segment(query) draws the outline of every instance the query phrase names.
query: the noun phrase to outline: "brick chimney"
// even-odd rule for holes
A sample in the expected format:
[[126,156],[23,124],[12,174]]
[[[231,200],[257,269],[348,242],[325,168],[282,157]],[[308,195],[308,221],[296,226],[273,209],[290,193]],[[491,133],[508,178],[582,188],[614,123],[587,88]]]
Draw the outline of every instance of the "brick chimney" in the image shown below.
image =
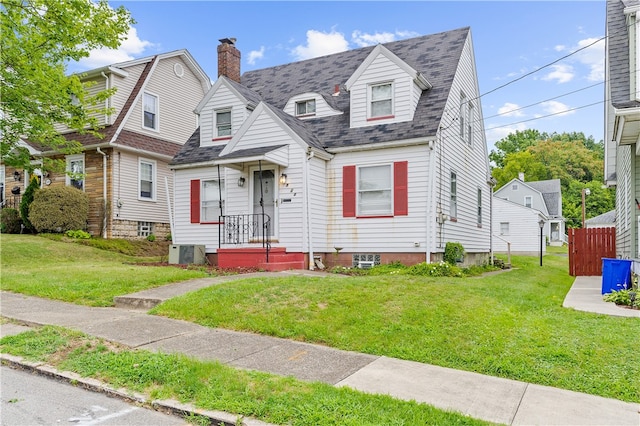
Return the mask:
[[240,65],[241,53],[235,46],[236,38],[225,38],[219,40],[221,44],[217,46],[218,60],[218,77],[225,75],[224,76],[239,83],[240,81]]

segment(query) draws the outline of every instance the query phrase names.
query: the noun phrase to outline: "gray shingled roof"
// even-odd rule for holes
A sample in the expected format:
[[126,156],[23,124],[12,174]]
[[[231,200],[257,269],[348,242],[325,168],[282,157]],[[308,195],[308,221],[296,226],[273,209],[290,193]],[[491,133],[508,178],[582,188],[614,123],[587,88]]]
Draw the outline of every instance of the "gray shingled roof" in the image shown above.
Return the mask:
[[586,220],[585,223],[586,224],[590,225],[607,224],[615,223],[615,218],[616,214],[615,210],[612,210],[602,214]]
[[[373,50],[372,46],[245,73],[241,78],[241,84],[249,92],[241,92],[249,99],[262,99],[310,146],[330,151],[334,148],[434,136],[438,128],[465,42],[470,35],[470,28],[465,28],[383,44],[390,51],[426,77],[433,87],[423,92],[412,122],[385,124],[350,129],[350,97],[343,85]],[[308,92],[320,93],[335,108],[344,112],[340,115],[301,120],[283,113],[282,110],[291,96]],[[193,135],[172,161],[174,165],[201,162],[203,158],[215,158],[221,149],[201,148],[192,145],[200,142]],[[337,97],[332,95],[337,84],[342,89]]]

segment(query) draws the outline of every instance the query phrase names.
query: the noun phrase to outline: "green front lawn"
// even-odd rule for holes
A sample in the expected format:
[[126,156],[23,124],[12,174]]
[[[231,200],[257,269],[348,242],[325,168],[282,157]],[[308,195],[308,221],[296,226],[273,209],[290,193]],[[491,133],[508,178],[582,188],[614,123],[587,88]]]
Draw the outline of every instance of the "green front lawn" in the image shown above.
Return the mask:
[[0,251],[2,279],[0,283],[0,289],[35,296],[92,306],[113,306],[113,300],[115,296],[127,294],[170,283],[207,276],[206,272],[199,270],[185,270],[173,267],[157,268],[135,265],[141,260],[148,260],[99,249],[79,244],[66,243],[32,235],[20,235],[0,234]]
[[246,331],[321,344],[342,349],[410,360],[636,402],[640,402],[640,364],[637,360],[640,347],[640,321],[636,318],[621,318],[576,311],[562,307],[562,302],[573,281],[567,272],[567,257],[549,255],[544,257],[544,266],[540,268],[537,257],[513,257],[514,271],[471,278],[439,278],[406,276],[399,273],[377,276],[313,278],[301,277],[247,279],[204,289],[166,302],[154,309],[153,313],[194,322],[207,326]]

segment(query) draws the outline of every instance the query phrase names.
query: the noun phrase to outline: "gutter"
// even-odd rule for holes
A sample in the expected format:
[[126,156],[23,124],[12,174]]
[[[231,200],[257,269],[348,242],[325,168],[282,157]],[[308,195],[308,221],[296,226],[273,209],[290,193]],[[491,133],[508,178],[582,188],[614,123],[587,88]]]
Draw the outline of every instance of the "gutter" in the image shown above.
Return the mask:
[[313,158],[315,154],[312,150],[308,150],[306,158],[303,167],[304,171],[305,189],[305,209],[307,238],[309,254],[309,263],[308,267],[310,271],[315,269],[313,246],[313,236],[312,223],[310,209],[310,189],[309,166],[309,161]]

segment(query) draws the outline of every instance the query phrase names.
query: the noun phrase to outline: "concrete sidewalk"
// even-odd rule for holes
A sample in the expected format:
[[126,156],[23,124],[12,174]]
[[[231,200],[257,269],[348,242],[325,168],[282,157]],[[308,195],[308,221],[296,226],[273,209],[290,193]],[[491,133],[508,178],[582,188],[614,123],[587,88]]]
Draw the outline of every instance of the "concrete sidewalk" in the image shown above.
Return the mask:
[[[2,315],[28,325],[60,325],[136,348],[172,353],[177,352],[205,360],[216,360],[231,366],[290,376],[309,381],[319,381],[338,386],[347,386],[364,392],[386,394],[401,399],[422,402],[444,409],[460,412],[471,417],[509,425],[640,425],[640,404],[626,402],[558,389],[402,360],[338,350],[322,346],[251,334],[218,329],[211,329],[187,322],[148,315],[142,310],[115,308],[92,308],[3,292],[0,295],[0,308]],[[199,279],[123,297],[118,306],[146,308],[182,293],[228,280],[234,277]],[[0,330],[2,335],[20,331],[20,327],[5,323]],[[318,273],[289,271],[282,274],[323,275]]]
[[640,318],[640,310],[635,310],[617,306],[613,303],[604,301],[602,293],[602,276],[577,276],[563,303],[563,307],[572,308],[577,310],[615,316],[635,317]]

